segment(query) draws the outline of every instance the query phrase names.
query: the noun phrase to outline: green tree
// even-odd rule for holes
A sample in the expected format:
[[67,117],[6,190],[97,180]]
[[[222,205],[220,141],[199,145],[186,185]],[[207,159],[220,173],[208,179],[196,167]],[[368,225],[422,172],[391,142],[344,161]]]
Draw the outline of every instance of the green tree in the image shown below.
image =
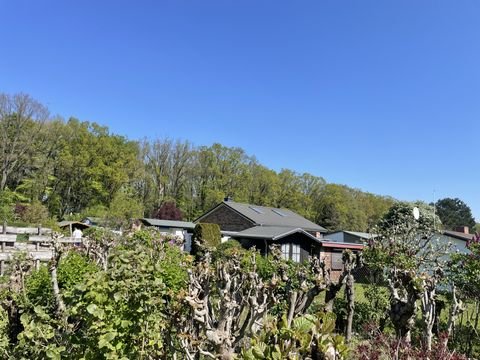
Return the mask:
[[476,224],[474,219],[470,208],[466,203],[461,200],[457,198],[445,198],[439,200],[435,203],[436,211],[444,226],[448,230],[454,230],[458,227],[464,226],[468,226],[470,229],[474,229]]
[[24,169],[29,167],[34,143],[39,134],[39,130],[49,116],[48,110],[41,104],[26,94],[18,93],[20,94],[11,95],[0,93],[0,191],[2,191],[8,186],[13,189],[18,184],[21,179]]
[[52,184],[54,195],[49,199],[50,209],[57,211],[60,218],[71,212],[78,213],[87,207],[100,204],[108,207],[117,192],[135,177],[134,172],[136,168],[138,159],[137,154],[137,144],[117,135],[111,135],[106,128],[93,123],[81,122],[75,119],[70,119],[63,128],[61,151],[56,158]]
[[7,189],[3,189],[5,190],[0,191],[0,221],[2,225],[2,226],[9,221],[13,220],[14,218],[14,208],[15,198],[14,193]]
[[437,241],[434,226],[439,220],[431,207],[422,203],[404,203],[400,202],[393,205],[384,216],[375,232],[377,236],[370,242],[368,247],[364,252],[365,263],[374,271],[382,271],[390,293],[390,318],[399,339],[410,342],[419,300],[421,300],[424,342],[429,351],[431,349],[433,335],[432,331],[435,317],[435,301],[437,285],[445,270],[445,257],[448,249]]
[[365,213],[359,207],[359,205],[352,193],[351,189],[343,185],[327,184],[319,196],[316,206],[316,222],[321,225],[326,227],[330,230],[343,230],[366,231],[368,227]]
[[112,225],[121,226],[125,226],[129,224],[132,219],[137,219],[143,217],[143,205],[136,199],[132,193],[130,193],[126,190],[120,190],[115,195],[110,203],[109,209],[106,216]]

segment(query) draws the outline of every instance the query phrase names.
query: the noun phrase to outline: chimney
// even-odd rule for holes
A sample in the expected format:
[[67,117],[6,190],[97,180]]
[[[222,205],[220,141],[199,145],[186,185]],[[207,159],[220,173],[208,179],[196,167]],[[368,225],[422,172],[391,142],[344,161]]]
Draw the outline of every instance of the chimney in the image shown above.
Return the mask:
[[455,229],[455,231],[460,232],[464,234],[469,234],[469,227],[467,226],[460,226]]
[[225,197],[224,200],[226,202],[233,201],[233,198],[229,195]]

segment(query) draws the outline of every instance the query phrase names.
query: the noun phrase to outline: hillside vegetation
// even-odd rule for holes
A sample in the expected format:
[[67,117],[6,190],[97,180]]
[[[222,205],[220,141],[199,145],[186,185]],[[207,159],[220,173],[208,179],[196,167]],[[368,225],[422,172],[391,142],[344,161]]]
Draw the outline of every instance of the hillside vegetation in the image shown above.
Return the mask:
[[[119,222],[135,217],[156,215],[163,204],[171,202],[180,210],[182,219],[193,219],[221,201],[226,196],[231,196],[235,201],[289,208],[332,230],[341,229],[364,231],[377,222],[395,200],[391,198],[368,193],[343,185],[328,183],[321,177],[306,173],[301,174],[289,169],[283,169],[279,172],[270,169],[240,148],[226,146],[216,143],[210,146],[195,146],[189,140],[163,139],[146,139],[135,141],[113,133],[107,127],[73,118],[67,120],[50,116],[46,107],[25,94],[0,94],[0,164],[0,202],[3,207],[3,217],[10,221],[45,222],[47,218],[64,219],[70,216],[107,216]],[[17,205],[14,213],[8,212],[12,205]]]

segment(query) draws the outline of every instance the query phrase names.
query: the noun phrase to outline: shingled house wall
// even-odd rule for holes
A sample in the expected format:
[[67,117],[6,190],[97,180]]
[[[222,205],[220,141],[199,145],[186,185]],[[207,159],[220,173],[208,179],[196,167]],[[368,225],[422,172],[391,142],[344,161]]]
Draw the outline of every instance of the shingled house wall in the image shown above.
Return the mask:
[[211,223],[218,224],[222,231],[241,231],[250,228],[255,225],[253,222],[247,219],[235,211],[222,204],[208,214],[202,217],[200,221],[203,223]]

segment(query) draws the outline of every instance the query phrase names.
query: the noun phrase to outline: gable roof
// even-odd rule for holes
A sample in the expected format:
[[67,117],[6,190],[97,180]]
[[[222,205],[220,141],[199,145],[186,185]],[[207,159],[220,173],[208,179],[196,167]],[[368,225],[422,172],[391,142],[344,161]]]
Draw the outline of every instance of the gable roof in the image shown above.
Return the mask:
[[197,221],[212,212],[220,206],[226,206],[233,210],[242,216],[248,219],[258,226],[276,226],[283,227],[300,228],[304,230],[311,231],[326,232],[326,229],[310,221],[298,214],[290,210],[278,208],[241,203],[230,201],[224,201],[211,210],[197,219]]
[[72,226],[72,228],[79,228],[83,229],[91,227],[90,226],[90,225],[77,221],[61,221],[56,224],[61,228],[64,228]]
[[143,218],[139,220],[146,225],[151,226],[173,228],[194,229],[196,225],[192,222],[179,221],[167,220],[148,218]]
[[306,236],[319,243],[321,243],[320,239],[317,238],[304,230],[300,228],[287,227],[275,226],[257,226],[241,231],[231,235],[232,237],[237,238],[248,238],[257,239],[278,240],[292,234],[296,233],[300,233]]

